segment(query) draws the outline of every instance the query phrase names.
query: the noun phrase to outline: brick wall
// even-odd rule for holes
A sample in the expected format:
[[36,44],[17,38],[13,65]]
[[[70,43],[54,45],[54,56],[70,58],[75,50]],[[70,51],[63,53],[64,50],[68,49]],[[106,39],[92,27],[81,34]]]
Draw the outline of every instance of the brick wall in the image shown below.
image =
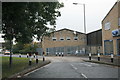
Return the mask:
[[[43,39],[42,46],[44,51],[46,51],[46,48],[61,47],[69,46],[73,46],[86,45],[86,35],[82,33],[78,32],[77,31],[75,35],[74,32],[74,31],[66,29],[62,29],[62,30],[57,31],[53,33],[52,32],[50,37],[44,36]],[[74,36],[75,38],[77,35],[78,39],[79,40],[74,40]],[[56,38],[56,41],[52,41],[54,40],[51,38]],[[62,38],[64,38],[64,40],[59,40]],[[67,40],[67,38],[70,38],[70,40]]]

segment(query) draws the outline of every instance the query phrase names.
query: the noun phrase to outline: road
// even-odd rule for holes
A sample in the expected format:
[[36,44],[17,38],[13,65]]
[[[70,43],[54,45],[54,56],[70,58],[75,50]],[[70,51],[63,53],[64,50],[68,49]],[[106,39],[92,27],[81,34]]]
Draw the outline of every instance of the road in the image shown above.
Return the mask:
[[83,60],[79,57],[46,57],[47,60],[51,60],[52,62],[49,64],[43,67],[31,72],[24,75],[24,78],[118,78],[118,67],[116,67],[100,64],[93,63],[81,61]]

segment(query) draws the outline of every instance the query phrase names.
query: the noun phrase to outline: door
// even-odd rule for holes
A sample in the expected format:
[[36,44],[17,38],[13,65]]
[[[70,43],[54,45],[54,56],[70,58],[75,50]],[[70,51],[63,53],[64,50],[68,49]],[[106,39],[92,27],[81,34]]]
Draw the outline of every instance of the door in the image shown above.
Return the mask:
[[106,40],[105,39],[104,44],[105,55],[109,55],[113,53],[113,40]]
[[117,47],[118,55],[120,55],[120,39],[118,39],[117,42]]

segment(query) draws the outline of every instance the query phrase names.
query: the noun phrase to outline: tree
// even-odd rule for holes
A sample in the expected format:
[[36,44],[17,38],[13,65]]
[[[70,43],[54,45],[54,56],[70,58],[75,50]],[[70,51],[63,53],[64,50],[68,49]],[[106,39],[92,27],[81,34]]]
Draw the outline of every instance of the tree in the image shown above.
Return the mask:
[[23,50],[24,46],[24,44],[20,43],[18,43],[14,45],[13,46],[12,50],[14,54],[17,53],[19,53],[20,50]]
[[56,18],[62,15],[60,14],[59,10],[62,6],[63,8],[63,4],[61,4],[58,2],[18,2],[20,3],[16,2],[10,2],[12,3],[7,2],[3,2],[2,5],[2,18],[3,16],[2,21],[3,24],[2,28],[4,35],[5,33],[4,39],[11,40],[13,40],[14,37],[16,42],[26,43],[30,43],[33,39],[34,36],[37,35],[37,39],[39,40],[41,36],[42,35],[46,33],[49,28],[48,29],[47,25],[51,25],[55,27],[56,23]]
[[59,8],[63,7],[63,4],[61,4],[58,2],[18,2],[20,3],[16,2],[3,2],[2,5],[2,31],[5,35],[2,37],[6,40],[9,40],[10,42],[10,66],[11,68],[12,60],[12,56],[11,51],[12,45],[12,41],[14,38],[16,42],[24,44],[29,43],[33,41],[33,36],[34,38],[36,34],[37,35],[37,39],[39,40],[41,36],[42,36],[47,33],[45,32],[50,29],[46,26],[49,25],[51,25],[55,27],[56,22],[56,18],[62,15],[60,14],[59,10],[58,12]]
[[36,48],[37,48],[41,47],[39,45],[39,43],[34,42],[34,44],[24,44],[18,43],[13,46],[13,51],[14,55],[16,53],[25,53],[26,54],[28,52],[36,52]]

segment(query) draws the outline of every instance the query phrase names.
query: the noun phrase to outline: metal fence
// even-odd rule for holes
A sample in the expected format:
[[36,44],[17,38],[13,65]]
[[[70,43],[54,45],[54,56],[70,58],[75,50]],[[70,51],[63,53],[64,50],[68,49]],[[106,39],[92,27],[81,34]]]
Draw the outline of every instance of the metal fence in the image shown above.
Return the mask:
[[56,47],[50,48],[46,48],[46,54],[49,55],[53,55],[57,53],[71,54],[88,54],[88,53],[87,49],[88,51],[87,46],[66,46],[64,47]]
[[[64,55],[68,55],[66,54],[71,55],[83,55],[91,53],[93,54],[102,53],[102,46],[86,46],[82,45],[84,46],[72,46],[58,47],[46,48],[46,52],[45,50],[46,55],[55,55],[57,53],[58,54],[59,53],[63,53]],[[40,54],[38,55],[42,55],[43,51],[43,49],[41,48],[37,48],[36,51]]]

